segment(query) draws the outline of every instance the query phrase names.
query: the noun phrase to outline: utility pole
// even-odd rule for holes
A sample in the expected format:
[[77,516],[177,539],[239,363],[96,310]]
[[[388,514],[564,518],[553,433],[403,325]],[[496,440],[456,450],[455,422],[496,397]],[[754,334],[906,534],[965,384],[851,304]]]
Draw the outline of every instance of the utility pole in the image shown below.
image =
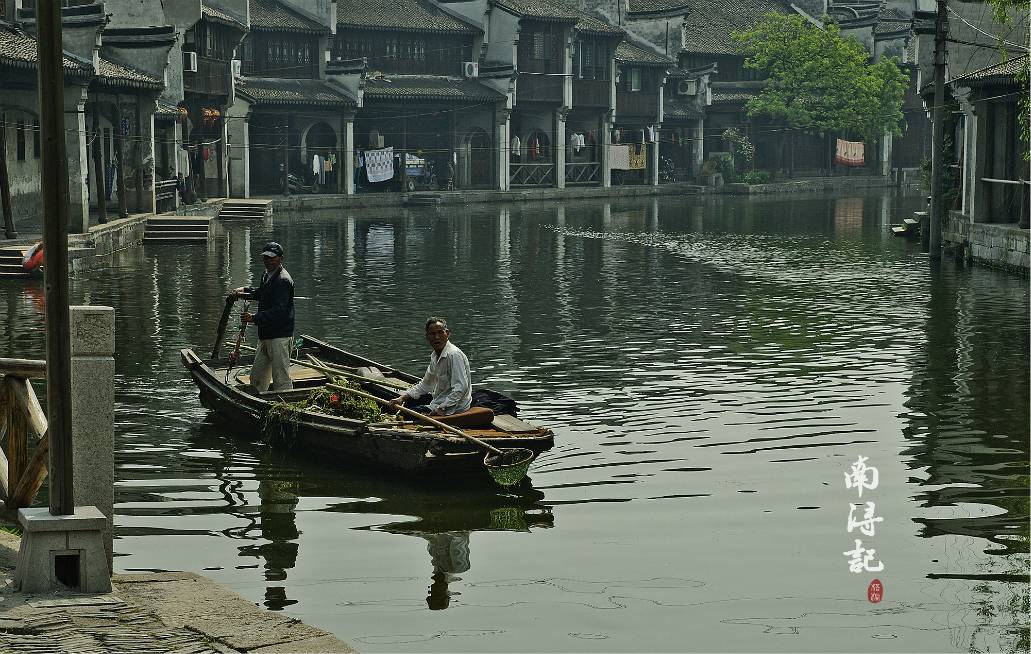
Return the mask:
[[928,236],[923,240],[928,248],[931,260],[938,260],[941,256],[941,236],[943,216],[945,209],[942,196],[942,187],[944,159],[944,122],[946,43],[946,38],[948,31],[947,0],[937,0],[937,10],[935,18],[934,87],[932,114],[932,161]]
[[49,503],[51,515],[74,515],[71,413],[71,357],[68,267],[69,180],[66,153],[64,106],[64,83],[61,3],[56,0],[45,0],[36,4],[38,35],[38,67],[41,149],[40,175],[43,219],[46,346],[46,375],[48,431],[50,440],[49,455]]

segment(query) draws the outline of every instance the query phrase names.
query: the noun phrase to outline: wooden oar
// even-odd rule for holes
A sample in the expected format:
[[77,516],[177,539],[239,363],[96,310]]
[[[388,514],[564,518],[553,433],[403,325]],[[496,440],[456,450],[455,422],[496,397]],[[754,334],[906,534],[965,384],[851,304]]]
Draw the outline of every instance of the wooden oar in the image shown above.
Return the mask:
[[[384,378],[380,379],[368,377],[349,372],[333,366],[324,365],[320,365],[291,358],[289,362],[328,374],[346,377],[367,382],[374,383],[389,387],[398,390],[403,389],[407,389],[409,385]],[[256,348],[245,345],[240,345],[241,349],[252,352],[256,352]]]
[[[400,411],[404,414],[466,439],[487,450],[491,453],[485,457],[484,464],[492,478],[498,483],[505,486],[514,485],[524,477],[534,456],[533,451],[523,448],[513,448],[499,449],[459,429],[428,416],[359,390],[328,383],[326,386],[342,392],[354,394]],[[491,462],[492,454],[498,458],[496,462]],[[512,457],[511,462],[505,459]]]

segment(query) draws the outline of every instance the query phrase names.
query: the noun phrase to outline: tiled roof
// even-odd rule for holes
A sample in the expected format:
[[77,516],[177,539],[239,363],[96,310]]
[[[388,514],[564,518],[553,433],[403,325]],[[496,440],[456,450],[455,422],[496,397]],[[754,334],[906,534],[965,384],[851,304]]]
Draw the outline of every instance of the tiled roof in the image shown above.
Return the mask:
[[101,81],[110,85],[152,88],[163,88],[162,80],[135,69],[107,60],[100,57],[98,75]]
[[252,30],[267,31],[277,30],[323,34],[331,32],[329,27],[318,22],[275,0],[250,0],[250,26]]
[[466,102],[489,102],[504,99],[504,95],[472,79],[432,76],[409,76],[399,75],[368,79],[365,83],[364,92],[365,99],[398,100],[436,100]]
[[731,36],[732,32],[750,28],[769,13],[790,13],[788,4],[779,0],[734,0],[730,3],[719,0],[692,0],[690,14],[683,27],[683,46],[682,51],[690,53],[711,54],[737,54],[738,50]]
[[205,0],[203,4],[202,11],[203,17],[213,21],[221,23],[246,31],[247,29],[246,25],[238,19],[221,8],[211,5]]
[[493,4],[515,15],[526,18],[549,21],[571,22],[580,20],[582,12],[577,8],[560,0],[491,0]]
[[633,63],[645,65],[673,66],[673,61],[670,59],[649,49],[628,41],[622,41],[617,47],[615,53],[615,59],[620,62]]
[[322,80],[243,77],[236,81],[236,92],[254,104],[261,105],[325,105],[338,107],[342,106],[355,107],[357,102],[341,90],[336,89],[328,82]]
[[664,120],[668,121],[687,120],[692,120],[700,118],[704,116],[704,112],[696,106],[696,102],[692,100],[686,100],[678,98],[668,98],[664,104]]
[[[0,65],[3,65],[35,69],[37,58],[37,43],[34,38],[8,24],[0,22]],[[63,62],[66,73],[87,76],[92,74],[92,66],[71,57],[66,54],[63,58]]]
[[626,33],[624,29],[611,23],[599,16],[583,11],[579,11],[580,19],[575,25],[575,29],[580,33],[610,36],[618,36]]
[[629,0],[627,14],[630,17],[661,16],[685,15],[689,11],[692,5],[691,0]]
[[741,89],[729,88],[728,89],[712,90],[712,104],[728,104],[740,102],[743,103],[757,96],[762,92],[762,88],[745,88]]
[[877,35],[910,30],[912,23],[912,19],[903,12],[895,8],[884,8],[878,16],[878,21],[874,28],[874,34],[878,34]]
[[441,10],[426,0],[339,0],[337,12],[338,25],[357,29],[376,30],[429,31],[456,34],[479,34],[481,30]]
[[978,85],[994,83],[1005,83],[1016,84],[1015,76],[1020,72],[1021,68],[1028,65],[1029,55],[1023,55],[1006,61],[979,69],[962,76],[950,80],[949,84],[957,85]]

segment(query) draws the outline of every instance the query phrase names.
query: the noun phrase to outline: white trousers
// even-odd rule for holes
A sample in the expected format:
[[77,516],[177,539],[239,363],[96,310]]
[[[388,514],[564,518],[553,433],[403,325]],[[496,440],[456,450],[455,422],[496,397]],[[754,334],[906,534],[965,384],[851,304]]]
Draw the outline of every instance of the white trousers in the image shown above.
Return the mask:
[[259,342],[251,372],[251,385],[260,392],[268,391],[271,381],[272,391],[279,391],[292,389],[293,385],[289,375],[290,362],[289,358],[292,336],[272,339],[259,340]]

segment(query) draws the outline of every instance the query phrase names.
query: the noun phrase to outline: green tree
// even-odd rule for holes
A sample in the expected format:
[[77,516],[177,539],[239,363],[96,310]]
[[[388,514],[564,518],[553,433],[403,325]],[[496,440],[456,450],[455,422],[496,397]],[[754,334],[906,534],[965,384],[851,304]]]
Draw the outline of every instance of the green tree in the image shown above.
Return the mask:
[[765,72],[770,80],[762,92],[746,104],[750,115],[764,114],[784,121],[792,128],[854,135],[870,141],[879,138],[886,130],[900,135],[902,116],[901,107],[909,76],[899,68],[894,58],[886,58],[872,63],[864,46],[853,38],[843,38],[837,25],[829,24],[821,28],[799,15],[770,14],[750,29],[733,33],[748,68]]

